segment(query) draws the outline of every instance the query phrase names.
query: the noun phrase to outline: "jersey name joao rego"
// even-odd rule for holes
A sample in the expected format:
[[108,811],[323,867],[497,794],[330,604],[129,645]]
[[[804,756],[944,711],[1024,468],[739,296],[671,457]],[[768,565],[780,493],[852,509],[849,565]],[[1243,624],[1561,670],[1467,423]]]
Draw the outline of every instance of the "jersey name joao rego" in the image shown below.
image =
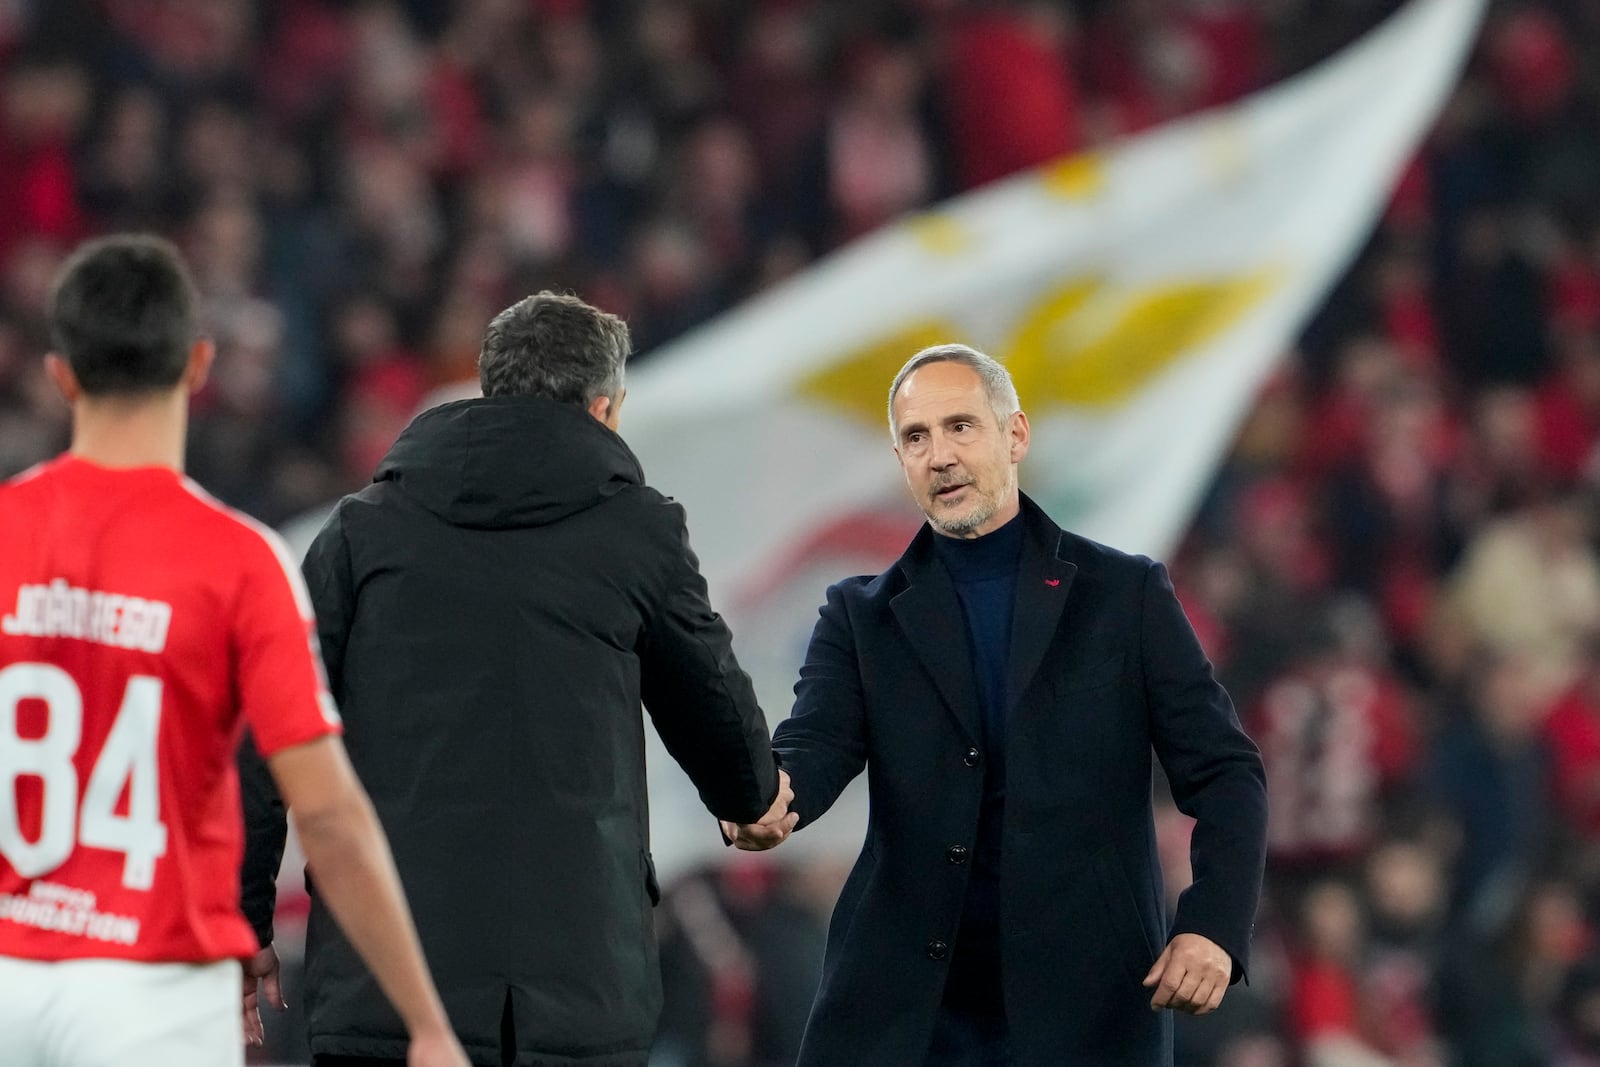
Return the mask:
[[233,755],[244,720],[265,755],[338,731],[338,717],[323,677],[309,603],[299,575],[276,536],[212,500],[174,471],[154,467],[116,471],[66,456],[0,485],[0,705],[0,955],[50,960],[93,956],[155,961],[203,961],[250,955],[256,946],[237,906],[242,833]]
[[19,586],[15,610],[0,619],[0,633],[34,636],[68,636],[122,648],[135,648],[149,652],[162,652],[171,618],[171,606],[161,601],[148,601],[138,597],[72,587],[63,579],[57,578],[47,584]]

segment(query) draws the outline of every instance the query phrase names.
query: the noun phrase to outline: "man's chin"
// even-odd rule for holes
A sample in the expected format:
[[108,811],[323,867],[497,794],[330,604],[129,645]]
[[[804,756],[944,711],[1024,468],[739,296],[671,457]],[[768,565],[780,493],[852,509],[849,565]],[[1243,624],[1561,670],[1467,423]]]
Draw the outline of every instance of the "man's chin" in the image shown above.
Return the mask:
[[980,509],[959,515],[942,514],[935,510],[925,510],[925,514],[931,524],[940,532],[950,536],[961,537],[969,537],[992,516],[992,512],[986,513]]

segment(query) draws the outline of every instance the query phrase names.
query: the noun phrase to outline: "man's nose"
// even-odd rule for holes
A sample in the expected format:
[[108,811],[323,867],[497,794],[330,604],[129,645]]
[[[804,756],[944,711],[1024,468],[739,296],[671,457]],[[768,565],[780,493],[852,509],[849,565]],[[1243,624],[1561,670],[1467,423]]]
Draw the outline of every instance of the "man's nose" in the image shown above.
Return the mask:
[[936,433],[931,436],[929,448],[929,462],[931,467],[936,470],[944,470],[956,464],[955,450],[947,439],[941,434]]

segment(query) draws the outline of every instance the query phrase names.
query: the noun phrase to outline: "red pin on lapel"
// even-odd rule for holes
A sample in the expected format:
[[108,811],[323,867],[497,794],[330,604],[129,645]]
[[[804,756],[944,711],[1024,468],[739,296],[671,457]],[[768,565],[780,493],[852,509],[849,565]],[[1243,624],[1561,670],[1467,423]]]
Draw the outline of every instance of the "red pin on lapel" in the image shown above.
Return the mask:
[[1050,578],[1045,579],[1045,584],[1053,588],[1060,585],[1060,579]]

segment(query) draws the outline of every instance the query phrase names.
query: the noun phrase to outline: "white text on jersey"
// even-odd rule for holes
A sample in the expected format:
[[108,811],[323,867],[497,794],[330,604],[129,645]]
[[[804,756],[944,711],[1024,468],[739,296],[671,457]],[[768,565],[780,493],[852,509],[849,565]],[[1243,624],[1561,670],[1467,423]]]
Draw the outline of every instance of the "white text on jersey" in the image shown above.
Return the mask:
[[43,881],[36,881],[31,884],[28,896],[0,893],[0,921],[8,921],[42,930],[51,930],[72,936],[126,945],[138,943],[140,921],[133,917],[98,912],[95,894]]
[[25,584],[19,587],[14,613],[0,618],[0,630],[9,635],[45,637],[71,637],[113,647],[159,653],[164,649],[172,614],[171,606],[165,602],[71,586],[63,579],[57,578],[46,584]]

